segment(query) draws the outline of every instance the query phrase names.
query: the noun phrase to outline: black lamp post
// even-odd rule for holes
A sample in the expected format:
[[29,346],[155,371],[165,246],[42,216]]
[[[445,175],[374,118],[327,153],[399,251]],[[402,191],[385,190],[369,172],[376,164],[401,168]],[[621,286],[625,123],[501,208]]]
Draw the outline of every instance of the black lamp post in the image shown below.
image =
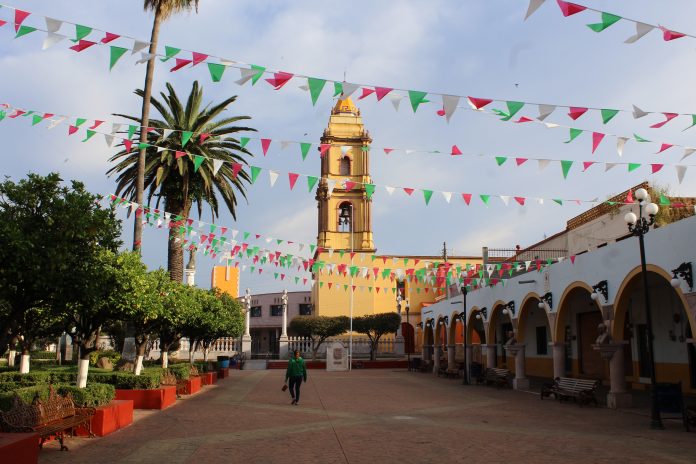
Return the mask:
[[464,373],[463,384],[469,385],[469,375],[467,349],[467,336],[466,313],[466,304],[467,290],[466,286],[462,285],[461,287],[461,291],[463,302],[463,309],[460,315],[461,323],[462,321],[463,331],[464,355]]
[[[656,384],[655,359],[654,355],[653,336],[650,301],[645,253],[644,239],[644,235],[648,233],[651,225],[655,223],[655,216],[660,208],[654,203],[649,203],[645,204],[648,198],[648,194],[646,190],[641,188],[635,192],[635,196],[639,203],[639,215],[637,216],[632,212],[627,213],[624,218],[628,225],[629,232],[638,237],[640,249],[641,267],[643,281],[646,315],[647,341],[648,353],[651,375],[651,428],[656,429],[664,429],[659,411]],[[643,217],[643,209],[647,213],[648,218]]]
[[[412,370],[411,361],[411,352],[412,346],[409,346],[409,343],[406,342],[409,339],[410,335],[411,328],[410,324],[409,317],[410,308],[408,300],[406,300],[405,308],[407,321],[407,327],[409,332],[405,340],[405,347],[406,347],[408,363],[408,370],[410,371]],[[413,340],[413,338],[410,339]]]

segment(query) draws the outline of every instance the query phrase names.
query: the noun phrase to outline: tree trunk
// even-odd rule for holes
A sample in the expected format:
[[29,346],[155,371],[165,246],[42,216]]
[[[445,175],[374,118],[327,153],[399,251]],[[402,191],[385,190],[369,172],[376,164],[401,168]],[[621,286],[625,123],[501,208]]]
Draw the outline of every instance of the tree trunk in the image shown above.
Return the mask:
[[[149,118],[150,104],[156,57],[149,59],[147,64],[141,115],[141,125],[144,126],[140,131],[140,143],[147,143],[147,136],[148,132],[145,128],[149,126]],[[146,148],[141,148],[139,152],[137,171],[136,188],[136,203],[142,208],[144,196],[144,183],[146,156]],[[161,11],[159,5],[156,10],[152,28],[150,45],[149,50],[150,56],[157,53],[158,40],[161,18]],[[142,209],[140,215],[136,214],[134,220],[134,230],[133,251],[140,254],[142,242]]]
[[143,366],[143,361],[149,337],[145,335],[139,342],[136,336],[136,358],[134,372],[135,375],[138,376],[141,374]]
[[184,250],[182,246],[183,244],[184,235],[180,233],[178,227],[174,227],[169,230],[168,252],[167,261],[168,261],[167,265],[171,280],[179,283],[183,283],[184,259]]

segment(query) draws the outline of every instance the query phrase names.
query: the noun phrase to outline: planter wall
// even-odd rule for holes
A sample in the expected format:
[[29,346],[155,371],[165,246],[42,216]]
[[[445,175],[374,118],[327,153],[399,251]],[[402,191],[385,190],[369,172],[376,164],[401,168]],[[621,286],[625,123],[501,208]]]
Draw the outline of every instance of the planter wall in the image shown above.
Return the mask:
[[196,393],[201,390],[202,382],[202,376],[191,377],[191,378],[187,380],[186,384],[186,388],[184,394],[189,395]]
[[203,385],[212,385],[216,383],[218,378],[218,376],[217,372],[207,372],[202,375]]
[[115,399],[118,400],[133,400],[133,409],[164,409],[175,403],[176,399],[176,386],[165,386],[158,389],[146,390],[121,390],[117,389]]
[[218,379],[221,379],[229,377],[229,368],[220,368],[218,371]]
[[0,433],[0,457],[1,462],[34,464],[38,463],[39,439],[37,435],[33,433]]
[[[102,437],[131,424],[133,420],[133,400],[113,400],[110,404],[96,408],[96,412],[91,421],[91,432],[97,436]],[[81,427],[76,430],[76,436],[88,436],[87,428]]]

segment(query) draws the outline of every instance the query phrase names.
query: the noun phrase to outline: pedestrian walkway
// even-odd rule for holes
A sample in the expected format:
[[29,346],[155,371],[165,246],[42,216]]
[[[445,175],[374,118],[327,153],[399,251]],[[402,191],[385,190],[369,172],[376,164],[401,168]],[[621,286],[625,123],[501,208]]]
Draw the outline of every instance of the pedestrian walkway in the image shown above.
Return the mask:
[[300,405],[292,406],[288,392],[281,392],[284,370],[234,371],[231,376],[164,411],[138,411],[137,420],[130,427],[100,439],[70,439],[70,452],[60,452],[52,442],[40,454],[40,463],[261,463],[291,462],[304,463],[456,463],[495,462],[693,463],[696,455],[696,433],[685,433],[679,422],[669,420],[666,431],[650,431],[648,417],[599,408],[539,400],[538,396],[527,393],[476,386],[463,386],[460,382],[402,370],[357,370],[341,373],[309,370],[309,383],[303,384]]

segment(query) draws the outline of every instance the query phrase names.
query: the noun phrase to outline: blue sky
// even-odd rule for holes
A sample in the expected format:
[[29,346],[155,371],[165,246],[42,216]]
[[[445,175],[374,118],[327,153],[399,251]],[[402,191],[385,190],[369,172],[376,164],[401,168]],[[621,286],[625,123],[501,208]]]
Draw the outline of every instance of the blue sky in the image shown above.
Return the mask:
[[[632,23],[620,22],[598,35],[584,25],[598,21],[598,14],[587,12],[563,19],[555,1],[549,0],[525,23],[526,0],[408,1],[242,1],[202,0],[199,13],[183,14],[163,24],[160,43],[305,75],[348,81],[443,93],[576,106],[630,109],[633,103],[646,110],[696,113],[694,77],[696,40],[689,38],[664,43],[656,30],[633,45],[622,42],[635,31]],[[425,105],[414,115],[405,100],[397,113],[387,99],[378,104],[373,96],[357,103],[376,146],[439,149],[447,153],[454,143],[465,153],[576,160],[567,181],[556,164],[540,171],[534,162],[516,168],[511,161],[499,168],[491,157],[371,153],[372,180],[379,186],[394,185],[447,191],[555,198],[605,198],[647,179],[669,188],[672,194],[696,197],[696,167],[690,168],[680,185],[671,165],[653,176],[644,168],[628,173],[618,167],[608,172],[596,166],[584,173],[576,166],[583,161],[655,163],[679,163],[683,150],[672,149],[655,156],[655,145],[629,143],[620,159],[613,139],[607,138],[593,156],[589,134],[567,145],[567,130],[506,123],[471,111],[457,111],[449,124],[435,114],[438,105]],[[109,73],[107,50],[95,47],[77,55],[64,42],[42,52],[43,32],[14,40],[10,9],[0,8],[0,19],[9,20],[0,30],[0,70],[4,90],[0,100],[16,106],[95,119],[115,120],[111,113],[139,114],[140,101],[132,92],[143,85],[145,68],[128,55]],[[380,254],[438,254],[444,240],[455,254],[479,254],[482,246],[505,248],[529,245],[564,228],[566,221],[587,207],[530,204],[524,207],[492,200],[489,208],[475,201],[468,208],[456,197],[449,205],[437,193],[427,208],[420,197],[410,198],[398,191],[391,196],[378,186],[373,207],[375,240]],[[296,79],[277,92],[262,82],[253,87],[236,85],[238,70],[228,69],[221,83],[212,83],[204,66],[171,74],[169,63],[156,66],[155,92],[171,81],[179,93],[187,95],[194,78],[203,83],[206,100],[215,101],[234,94],[240,97],[227,113],[251,115],[251,123],[265,138],[318,142],[333,102],[327,89],[314,107]],[[22,121],[0,122],[2,174],[18,180],[29,172],[45,174],[56,170],[66,179],[80,179],[95,193],[112,193],[115,182],[105,176],[113,152],[99,136],[84,144],[75,137],[67,137],[65,124],[51,130]],[[300,182],[291,193],[283,176],[272,190],[265,178],[248,191],[248,202],[239,205],[236,224],[228,213],[216,221],[220,225],[309,244],[316,240],[316,202]],[[8,6],[145,40],[150,36],[152,16],[142,12],[141,2],[68,0],[7,2]],[[696,10],[694,2],[636,0],[629,3],[583,0],[584,5],[688,33]],[[657,114],[637,120],[623,113],[604,127],[598,114],[589,112],[572,125],[615,134],[638,134],[652,140],[695,146],[696,128],[682,133],[688,122],[683,116],[658,130],[648,127],[662,119]],[[254,142],[255,165],[284,172],[319,173],[319,160],[315,153],[303,163],[295,146],[282,151],[276,141],[265,159]],[[166,231],[145,229],[144,259],[151,268],[166,266]],[[301,289],[275,279],[242,272],[242,286],[260,292]],[[200,254],[198,285],[208,287],[213,260]],[[546,120],[569,126],[572,122],[560,108]],[[124,243],[130,247],[133,219],[124,221]],[[536,116],[536,106],[526,106],[518,115]],[[44,26],[42,17],[30,17],[25,24]],[[61,32],[72,33],[66,24]]]

